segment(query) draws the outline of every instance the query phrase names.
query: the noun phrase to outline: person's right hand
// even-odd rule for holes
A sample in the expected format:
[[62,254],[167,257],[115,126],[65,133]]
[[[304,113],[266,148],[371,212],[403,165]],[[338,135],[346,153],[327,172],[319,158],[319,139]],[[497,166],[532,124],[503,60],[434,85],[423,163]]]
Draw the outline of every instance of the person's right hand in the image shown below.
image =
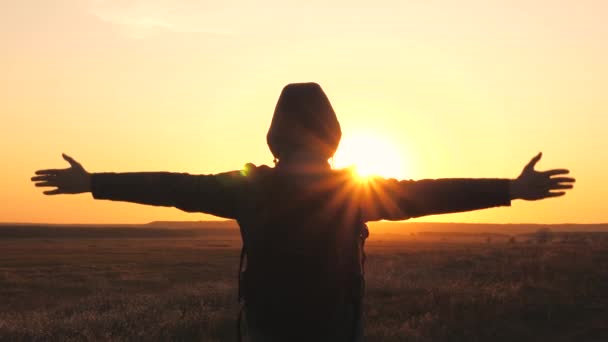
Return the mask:
[[35,187],[55,187],[56,189],[44,191],[44,195],[71,194],[75,194],[89,192],[91,191],[91,175],[83,168],[81,164],[65,154],[61,155],[70,165],[70,167],[66,169],[51,169],[39,170],[34,173],[38,176],[31,177],[31,181],[35,182]]

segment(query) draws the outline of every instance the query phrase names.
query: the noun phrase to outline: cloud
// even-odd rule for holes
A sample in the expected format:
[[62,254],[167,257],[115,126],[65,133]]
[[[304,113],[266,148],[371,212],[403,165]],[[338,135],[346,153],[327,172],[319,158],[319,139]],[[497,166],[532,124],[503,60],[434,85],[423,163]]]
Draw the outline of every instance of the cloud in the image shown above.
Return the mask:
[[234,28],[230,27],[225,20],[226,8],[211,6],[200,1],[175,0],[171,1],[163,0],[138,1],[134,0],[89,0],[87,6],[87,12],[104,22],[116,25],[129,37],[140,39],[163,31],[175,33],[200,33],[220,35],[228,35],[234,33]]
[[380,31],[392,33],[403,20],[399,9],[372,6],[367,2],[359,0],[340,0],[330,4],[325,0],[311,0],[296,2],[280,0],[142,0],[88,0],[88,12],[105,22],[119,26],[129,37],[142,38],[160,32],[213,34],[217,35],[271,37],[309,37],[313,38],[324,37],[328,34],[357,35]]

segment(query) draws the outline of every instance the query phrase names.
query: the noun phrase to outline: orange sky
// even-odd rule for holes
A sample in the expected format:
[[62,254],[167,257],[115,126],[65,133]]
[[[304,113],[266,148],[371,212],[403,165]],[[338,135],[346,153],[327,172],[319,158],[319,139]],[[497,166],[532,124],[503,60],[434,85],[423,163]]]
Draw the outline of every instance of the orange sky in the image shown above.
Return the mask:
[[[513,207],[423,218],[418,220],[468,222],[608,222],[608,210],[603,198],[608,191],[608,141],[603,134],[608,128],[608,25],[604,24],[608,6],[604,1],[354,1],[204,1],[25,1],[0,4],[0,159],[3,165],[0,180],[0,222],[135,223],[157,220],[202,220],[211,216],[123,203],[91,200],[91,195],[45,197],[28,181],[35,169],[64,166],[60,152],[71,154],[90,171],[175,171],[213,173],[239,168],[247,162],[273,164],[264,138],[281,88],[289,82],[316,81],[324,87],[337,113],[347,142],[341,155],[367,137],[391,148],[380,156],[371,152],[354,157],[357,162],[388,165],[384,174],[406,179],[453,177],[515,177],[535,152],[545,152],[539,168],[569,167],[578,180],[575,189],[565,197],[541,202],[514,202]],[[352,160],[336,160],[339,165]]]

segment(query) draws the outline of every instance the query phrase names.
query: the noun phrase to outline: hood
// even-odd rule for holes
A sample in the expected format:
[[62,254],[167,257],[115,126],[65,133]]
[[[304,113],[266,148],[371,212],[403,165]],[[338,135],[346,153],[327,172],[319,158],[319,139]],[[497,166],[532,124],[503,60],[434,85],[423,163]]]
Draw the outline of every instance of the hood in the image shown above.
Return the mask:
[[274,157],[280,159],[291,151],[303,149],[317,154],[327,160],[333,156],[339,144],[341,136],[341,129],[335,113],[326,95],[317,83],[293,83],[284,87],[278,100],[267,136],[267,143]]

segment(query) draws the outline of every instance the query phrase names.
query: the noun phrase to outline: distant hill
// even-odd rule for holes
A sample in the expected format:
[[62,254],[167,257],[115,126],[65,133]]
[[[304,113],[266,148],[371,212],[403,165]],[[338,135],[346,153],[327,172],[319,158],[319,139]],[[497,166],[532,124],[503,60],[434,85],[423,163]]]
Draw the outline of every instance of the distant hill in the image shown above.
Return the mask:
[[154,221],[147,224],[144,226],[151,227],[159,228],[180,229],[207,229],[211,228],[215,229],[219,228],[232,229],[238,229],[237,221],[231,220],[213,221]]
[[608,223],[598,224],[497,224],[475,223],[439,223],[417,222],[399,222],[382,221],[369,223],[370,231],[377,233],[404,234],[427,232],[460,233],[479,234],[500,234],[513,235],[526,234],[538,231],[539,229],[546,228],[556,232],[608,232]]
[[175,223],[157,222],[146,224],[101,225],[81,224],[74,224],[70,225],[60,224],[0,224],[0,239],[8,239],[37,238],[41,239],[56,238],[82,238],[86,239],[113,238],[189,238],[202,237],[225,238],[232,239],[240,237],[239,232],[236,228],[236,223],[227,224],[222,222],[217,223],[210,222]]

